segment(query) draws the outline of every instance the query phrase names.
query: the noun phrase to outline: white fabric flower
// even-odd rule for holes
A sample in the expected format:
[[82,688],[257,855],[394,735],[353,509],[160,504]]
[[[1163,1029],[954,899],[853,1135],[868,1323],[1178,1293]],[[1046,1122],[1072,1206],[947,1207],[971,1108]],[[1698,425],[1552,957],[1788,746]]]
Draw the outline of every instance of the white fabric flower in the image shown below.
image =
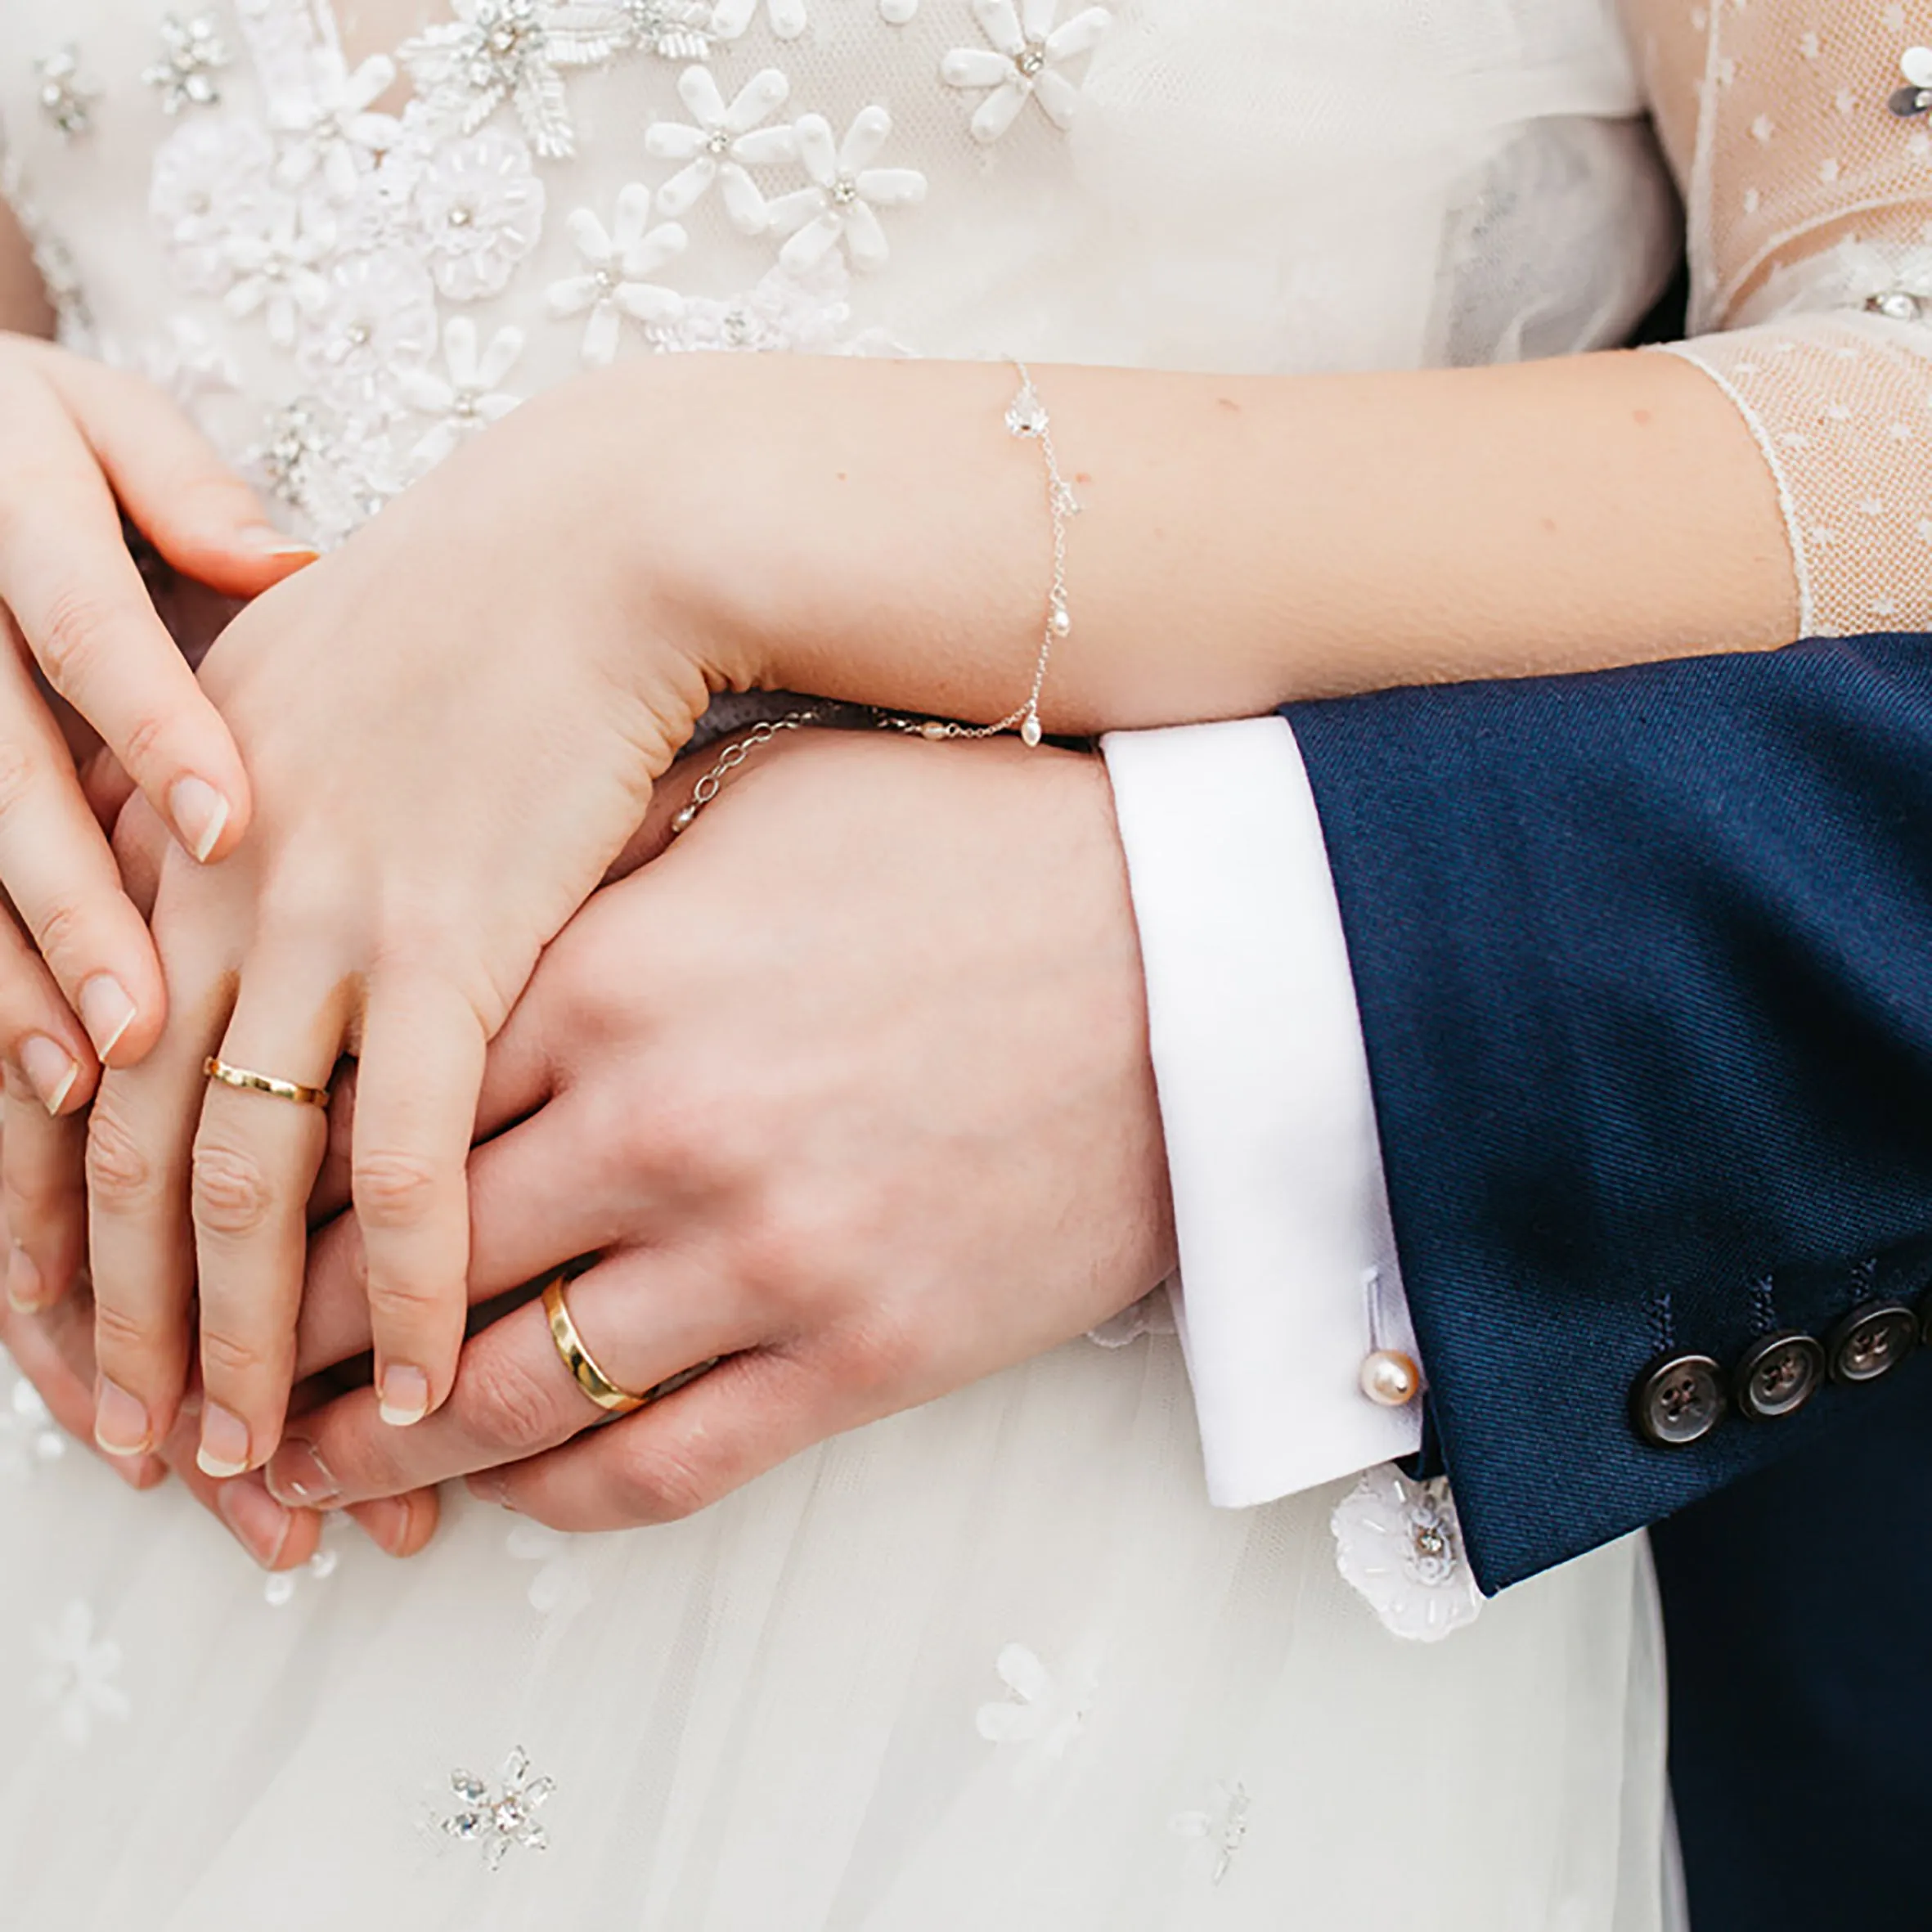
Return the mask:
[[7,1404],[0,1409],[0,1475],[23,1480],[65,1457],[69,1442],[33,1385],[23,1376],[15,1375]]
[[1476,1620],[1482,1600],[1465,1557],[1455,1505],[1445,1480],[1415,1483],[1391,1464],[1368,1471],[1332,1513],[1332,1527],[1337,1545],[1337,1568],[1392,1635],[1414,1641],[1438,1642]]
[[582,360],[591,365],[607,365],[615,355],[624,316],[647,325],[671,321],[682,311],[681,296],[648,279],[686,249],[686,231],[673,222],[649,227],[651,191],[641,183],[631,183],[618,195],[613,226],[608,231],[591,210],[579,209],[569,217],[568,229],[587,271],[552,283],[547,292],[548,310],[559,320],[589,312],[582,349]]
[[825,353],[840,345],[851,320],[848,275],[842,258],[835,253],[826,256],[808,276],[797,278],[781,267],[774,267],[752,290],[726,299],[687,296],[677,320],[649,331],[654,346],[667,351]]
[[509,1530],[505,1547],[511,1557],[539,1565],[526,1593],[532,1607],[546,1618],[572,1615],[589,1604],[593,1597],[580,1539],[532,1523],[519,1523]]
[[763,126],[789,97],[789,82],[777,69],[766,69],[751,78],[728,105],[709,69],[695,65],[686,68],[678,79],[678,92],[694,124],[660,122],[646,131],[645,147],[654,157],[685,164],[658,190],[657,204],[662,214],[681,218],[699,201],[715,181],[720,182],[725,208],[735,227],[748,235],[761,232],[767,221],[766,199],[747,172],[747,168],[793,160],[798,151],[793,128]]
[[427,362],[437,348],[438,325],[434,293],[429,274],[415,256],[400,249],[352,257],[339,263],[326,285],[325,299],[309,314],[302,335],[299,362],[305,375],[334,402],[352,414],[392,406],[398,393],[400,379]]
[[157,233],[169,254],[178,281],[192,292],[219,294],[230,285],[236,271],[226,245],[232,236],[266,236],[290,202],[271,185],[275,147],[265,128],[245,116],[186,122],[168,136],[155,154],[150,182],[149,210]]
[[[285,1607],[293,1601],[303,1579],[317,1584],[329,1579],[339,1566],[340,1553],[336,1548],[321,1548],[304,1564],[292,1570],[273,1573],[263,1579],[264,1602],[272,1608]],[[331,1516],[325,1520],[332,1522],[337,1519]]]
[[89,1604],[79,1601],[69,1603],[56,1626],[38,1633],[37,1646],[43,1664],[36,1685],[37,1701],[52,1708],[63,1736],[77,1748],[88,1745],[96,1719],[127,1719],[132,1708],[127,1695],[114,1681],[123,1663],[119,1647],[110,1640],[96,1641],[94,1614]]
[[941,61],[941,74],[948,85],[964,89],[991,89],[971,117],[970,133],[982,144],[996,141],[1011,128],[1029,97],[1036,98],[1049,119],[1063,130],[1070,126],[1078,109],[1080,89],[1057,70],[1096,47],[1113,22],[1108,7],[1092,5],[1058,26],[1054,25],[1061,0],[1023,0],[1018,12],[1011,0],[973,0],[973,11],[991,47],[954,49]]
[[1067,1753],[1083,1728],[1098,1696],[1103,1646],[1090,1638],[1076,1647],[1057,1676],[1033,1651],[1019,1643],[1009,1643],[1000,1651],[995,1668],[1010,1693],[1006,1700],[981,1705],[975,1717],[978,1735],[997,1746],[1016,1747],[1014,1782],[1023,1789],[1034,1785]]
[[191,413],[202,398],[237,393],[241,386],[241,371],[233,356],[195,317],[178,314],[168,317],[163,333],[143,341],[137,353],[137,364],[144,375]]
[[339,52],[330,47],[315,54],[305,85],[272,97],[268,106],[269,124],[284,139],[276,177],[284,186],[298,189],[317,179],[330,199],[342,202],[353,195],[362,176],[373,169],[400,137],[400,124],[394,116],[372,111],[372,104],[392,86],[397,75],[394,62],[385,56],[372,56],[351,72]]
[[854,267],[874,269],[885,263],[890,250],[877,211],[913,205],[924,199],[925,176],[913,168],[872,166],[892,130],[891,117],[884,106],[874,104],[856,115],[842,142],[835,145],[830,125],[816,114],[803,115],[795,124],[798,155],[814,186],[780,197],[768,205],[771,227],[789,236],[780,254],[780,263],[796,275],[807,273],[826,254],[843,242]]
[[464,133],[474,133],[506,98],[513,103],[533,148],[546,159],[573,155],[576,139],[559,70],[599,65],[613,57],[627,38],[627,20],[620,6],[551,5],[546,0],[451,0],[456,20],[426,29],[400,47],[398,57],[437,117],[452,122]]
[[431,272],[442,294],[452,300],[470,301],[499,294],[507,286],[515,266],[532,251],[541,236],[546,200],[545,187],[534,173],[529,150],[523,142],[503,130],[487,128],[474,136],[444,145],[429,160],[415,187],[415,207]]
[[438,419],[411,450],[411,462],[420,473],[446,459],[466,438],[510,413],[520,399],[500,388],[521,356],[526,339],[522,330],[509,325],[496,330],[487,349],[480,349],[477,325],[467,316],[452,317],[443,327],[444,375],[428,367],[407,371],[399,379],[399,393],[411,408]]
[[[761,0],[718,0],[712,17],[712,30],[721,38],[732,41],[744,34],[757,12]],[[774,36],[784,41],[798,37],[809,24],[805,0],[764,0]]]
[[229,314],[240,319],[262,312],[265,316],[271,339],[281,348],[293,346],[301,318],[317,312],[328,300],[329,282],[319,267],[335,249],[335,232],[332,222],[297,204],[285,201],[273,209],[271,223],[265,231],[230,231],[222,244],[233,279],[224,300]]

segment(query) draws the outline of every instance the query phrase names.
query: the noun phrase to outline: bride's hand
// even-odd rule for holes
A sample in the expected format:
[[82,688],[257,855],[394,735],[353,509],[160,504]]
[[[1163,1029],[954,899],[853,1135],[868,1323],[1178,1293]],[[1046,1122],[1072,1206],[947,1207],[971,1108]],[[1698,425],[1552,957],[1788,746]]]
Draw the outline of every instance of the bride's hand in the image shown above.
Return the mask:
[[[78,1110],[92,1094],[100,1060],[130,1065],[154,1042],[165,1009],[162,979],[147,932],[122,889],[101,824],[124,789],[98,749],[138,785],[186,848],[205,861],[233,849],[249,815],[249,790],[236,748],[162,623],[123,534],[122,514],[181,573],[233,595],[254,595],[312,555],[274,530],[252,493],[160,392],[142,380],[28,338],[0,333],[0,884],[11,906],[0,902],[0,1053],[22,1090],[54,1115]],[[23,1306],[50,1300],[61,1288],[16,1245],[8,1276],[8,1295]]]
[[305,1250],[304,1209],[326,1137],[315,1108],[204,1079],[206,1058],[321,1090],[347,1051],[361,1067],[350,1176],[365,1242],[379,1385],[389,1419],[412,1423],[446,1398],[462,1336],[469,1235],[464,1175],[486,1049],[550,941],[594,890],[641,819],[653,785],[708,700],[712,681],[649,563],[654,533],[612,502],[636,445],[592,389],[564,389],[531,404],[445,465],[337,552],[251,604],[210,650],[201,675],[246,757],[257,803],[246,845],[211,869],[164,855],[153,920],[171,996],[165,1031],[142,1065],[106,1077],[90,1121],[87,1179],[101,1378],[97,1436],[113,1451],[139,1455],[168,1433],[189,1375],[191,1305],[200,1293],[203,1467],[225,1476],[265,1462],[281,1432]]

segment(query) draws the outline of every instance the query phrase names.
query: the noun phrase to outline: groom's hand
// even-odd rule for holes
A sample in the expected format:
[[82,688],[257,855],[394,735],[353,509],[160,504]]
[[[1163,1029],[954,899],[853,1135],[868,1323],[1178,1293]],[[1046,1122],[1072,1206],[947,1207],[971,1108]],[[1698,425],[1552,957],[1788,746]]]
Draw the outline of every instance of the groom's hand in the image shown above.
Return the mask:
[[[574,1318],[609,1375],[639,1391],[712,1355],[724,1364],[660,1404],[573,1440],[598,1415],[563,1368],[539,1307],[526,1304],[470,1340],[448,1405],[411,1430],[386,1427],[365,1391],[297,1421],[269,1478],[285,1502],[330,1507],[489,1469],[491,1494],[558,1527],[602,1529],[682,1516],[824,1437],[937,1395],[1077,1336],[1158,1284],[1174,1260],[1164,1156],[1148,1050],[1139,950],[1105,774],[1097,760],[1003,744],[960,747],[827,733],[762,750],[668,855],[596,897],[554,946],[494,1050],[470,1178],[474,1234],[471,1296],[480,1302],[592,1253],[603,1258],[569,1290]],[[303,1338],[304,1368],[349,1355],[367,1336],[356,1228],[345,1217],[315,1247]]]

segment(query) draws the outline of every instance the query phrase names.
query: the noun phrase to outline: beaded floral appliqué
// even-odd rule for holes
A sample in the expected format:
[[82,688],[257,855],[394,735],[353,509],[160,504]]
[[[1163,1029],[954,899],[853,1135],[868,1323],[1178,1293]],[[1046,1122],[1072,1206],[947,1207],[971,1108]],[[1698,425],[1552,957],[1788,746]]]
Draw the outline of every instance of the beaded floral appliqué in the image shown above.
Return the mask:
[[218,106],[222,97],[217,76],[231,59],[212,15],[200,15],[185,22],[172,13],[164,15],[160,21],[161,57],[143,71],[142,80],[158,92],[164,112],[173,117],[191,107]]
[[442,1831],[460,1843],[481,1845],[485,1863],[491,1871],[496,1871],[514,1846],[541,1853],[548,1849],[548,1834],[535,1814],[556,1791],[553,1779],[533,1775],[528,1753],[519,1746],[506,1759],[495,1785],[470,1772],[458,1769],[451,1775],[450,1785],[463,1808],[439,1820]]
[[36,97],[41,109],[64,138],[71,141],[91,131],[92,103],[99,97],[101,90],[83,73],[78,48],[71,43],[35,61]]
[[1459,1522],[1446,1480],[1416,1483],[1391,1464],[1367,1471],[1332,1514],[1340,1574],[1364,1599],[1391,1634],[1414,1642],[1438,1642],[1475,1620],[1482,1602],[1463,1552]]

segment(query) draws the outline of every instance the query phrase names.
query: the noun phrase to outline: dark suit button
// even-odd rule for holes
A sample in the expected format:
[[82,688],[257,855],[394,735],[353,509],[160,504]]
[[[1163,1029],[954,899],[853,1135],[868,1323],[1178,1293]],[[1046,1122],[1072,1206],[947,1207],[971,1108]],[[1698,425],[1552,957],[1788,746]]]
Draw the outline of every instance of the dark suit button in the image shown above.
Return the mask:
[[1708,1355],[1689,1354],[1662,1358],[1644,1371],[1633,1388],[1632,1419],[1639,1435],[1655,1445],[1670,1447],[1687,1446],[1709,1436],[1722,1419],[1727,1405],[1720,1365]]
[[1867,1303],[1854,1310],[1836,1327],[1827,1341],[1832,1379],[1844,1385],[1874,1382],[1893,1372],[1913,1350],[1919,1341],[1919,1319],[1912,1310],[1898,1303]]
[[1805,1405],[1823,1382],[1827,1371],[1825,1350],[1813,1336],[1790,1330],[1763,1337],[1747,1351],[1733,1372],[1733,1392],[1741,1413],[1755,1419],[1777,1419],[1794,1414]]

